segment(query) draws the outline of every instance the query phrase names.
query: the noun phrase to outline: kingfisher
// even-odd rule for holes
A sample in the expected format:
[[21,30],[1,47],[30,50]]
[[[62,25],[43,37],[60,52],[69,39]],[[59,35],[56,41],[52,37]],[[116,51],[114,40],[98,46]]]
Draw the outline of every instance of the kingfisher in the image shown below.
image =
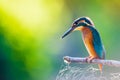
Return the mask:
[[[91,62],[93,59],[105,59],[105,50],[101,40],[101,38],[99,34],[99,33],[95,27],[95,26],[92,20],[88,17],[81,17],[77,19],[72,23],[72,27],[67,31],[66,31],[62,37],[63,38],[72,32],[78,30],[82,33],[82,38],[86,48],[89,54],[88,58],[87,56],[87,61]],[[102,67],[103,65],[102,64],[98,64],[100,72],[101,71],[102,73]]]

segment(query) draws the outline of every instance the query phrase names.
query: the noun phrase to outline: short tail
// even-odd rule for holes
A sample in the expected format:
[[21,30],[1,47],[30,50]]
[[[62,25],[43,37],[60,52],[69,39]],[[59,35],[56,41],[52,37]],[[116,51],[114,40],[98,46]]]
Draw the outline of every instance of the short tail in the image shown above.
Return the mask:
[[100,72],[102,73],[103,64],[102,66],[102,64],[98,64]]

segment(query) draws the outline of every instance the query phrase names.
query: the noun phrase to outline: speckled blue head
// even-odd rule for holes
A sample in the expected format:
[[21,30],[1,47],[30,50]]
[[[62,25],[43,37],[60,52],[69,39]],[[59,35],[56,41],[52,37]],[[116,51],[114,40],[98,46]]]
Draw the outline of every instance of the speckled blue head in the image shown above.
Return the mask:
[[77,19],[72,23],[75,24],[79,24],[80,22],[84,22],[90,25],[94,26],[94,24],[92,20],[88,17],[81,17]]
[[73,22],[73,23],[71,28],[67,31],[66,31],[62,37],[63,38],[73,31],[75,30],[82,29],[82,27],[84,27],[90,25],[94,27],[94,24],[92,20],[88,17],[81,17],[77,19]]

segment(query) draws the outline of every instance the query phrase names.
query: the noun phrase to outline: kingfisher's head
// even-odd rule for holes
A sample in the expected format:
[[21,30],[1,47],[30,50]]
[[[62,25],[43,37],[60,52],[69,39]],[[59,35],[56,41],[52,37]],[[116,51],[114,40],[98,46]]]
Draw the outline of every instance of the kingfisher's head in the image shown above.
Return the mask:
[[85,28],[83,27],[90,26],[88,25],[94,26],[94,24],[92,20],[88,17],[81,17],[77,19],[73,22],[73,23],[71,28],[67,31],[65,33],[62,37],[63,38],[69,34],[73,31],[77,30],[81,30]]

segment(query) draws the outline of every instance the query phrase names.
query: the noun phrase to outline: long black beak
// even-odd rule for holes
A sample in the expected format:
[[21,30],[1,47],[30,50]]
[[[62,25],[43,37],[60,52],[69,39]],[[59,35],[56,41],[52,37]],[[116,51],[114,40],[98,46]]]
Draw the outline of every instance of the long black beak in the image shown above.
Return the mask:
[[75,29],[72,27],[67,31],[66,31],[62,37],[62,39],[73,31]]

